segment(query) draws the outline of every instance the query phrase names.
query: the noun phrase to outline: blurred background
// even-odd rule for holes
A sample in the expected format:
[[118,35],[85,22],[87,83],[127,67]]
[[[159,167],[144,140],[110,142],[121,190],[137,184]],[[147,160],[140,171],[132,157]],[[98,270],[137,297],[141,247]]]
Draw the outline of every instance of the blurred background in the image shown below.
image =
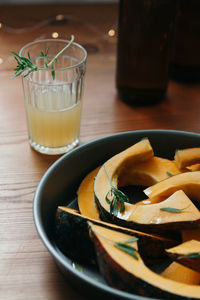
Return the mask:
[[90,3],[95,3],[93,2],[100,3],[107,3],[105,2],[114,3],[119,1],[117,0],[84,0],[5,0],[0,0],[0,4],[18,4],[24,3],[22,4],[29,3],[85,3],[83,2]]

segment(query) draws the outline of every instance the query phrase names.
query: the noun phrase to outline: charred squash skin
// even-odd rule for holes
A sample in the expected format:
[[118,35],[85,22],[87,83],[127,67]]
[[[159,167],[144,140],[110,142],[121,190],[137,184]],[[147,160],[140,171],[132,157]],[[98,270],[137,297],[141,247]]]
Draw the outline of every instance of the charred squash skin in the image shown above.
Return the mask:
[[[186,229],[195,229],[199,227],[200,225],[200,220],[198,221],[194,221],[172,222],[160,224],[140,224],[130,220],[124,220],[113,215],[112,215],[100,205],[99,206],[100,214],[101,218],[103,221],[115,224],[119,226],[126,227],[132,229],[139,230],[150,233],[160,234],[164,236],[171,236],[175,235],[180,236],[180,234],[178,231]],[[96,200],[98,204],[98,199],[96,199]]]
[[[151,297],[155,299],[185,300],[189,298],[187,298],[169,293],[151,285],[144,281],[139,278],[134,277],[129,273],[118,265],[107,252],[103,251],[103,247],[97,237],[91,231],[92,238],[95,246],[95,250],[97,254],[97,259],[99,268],[101,273],[107,282],[110,286],[126,292],[132,293],[136,293],[141,296]],[[191,300],[194,298],[190,298]]]
[[95,260],[94,259],[96,255],[94,250],[94,246],[88,234],[88,227],[87,223],[84,219],[80,217],[76,217],[73,213],[69,213],[63,210],[58,207],[56,214],[56,220],[54,236],[55,241],[59,249],[66,255],[78,262],[86,262],[90,264],[94,264]]
[[96,258],[96,254],[93,243],[91,240],[89,233],[88,221],[105,227],[111,228],[120,232],[124,232],[134,236],[139,237],[139,248],[142,256],[147,264],[157,263],[165,257],[166,257],[165,249],[172,247],[180,243],[180,239],[165,238],[158,236],[145,233],[117,226],[97,220],[92,219],[79,214],[78,211],[75,211],[69,208],[62,207],[58,207],[56,215],[56,223],[54,237],[57,245],[62,252],[71,258],[78,262],[86,262],[94,265]]
[[183,222],[176,223],[176,225],[174,225],[173,221],[172,223],[164,224],[160,224],[159,226],[156,224],[147,225],[143,224],[138,224],[134,222],[121,219],[112,215],[102,207],[100,207],[100,212],[101,218],[103,221],[115,224],[119,226],[129,228],[129,229],[140,230],[147,233],[160,234],[165,237],[172,237],[176,236],[180,241],[180,234],[178,230],[176,230],[181,228],[184,229],[193,228],[197,228],[197,225],[192,222],[188,222],[187,224]]
[[132,276],[118,265],[108,254],[102,251],[102,247],[99,241],[93,237],[97,254],[98,263],[100,271],[103,276],[106,280],[109,285],[120,290],[131,293],[132,292],[137,293],[141,296],[151,297],[155,297],[159,299],[175,299],[179,300],[184,298],[178,296],[174,296],[174,294],[168,293],[163,295],[163,291],[153,287],[149,284],[141,280],[136,278],[133,280]]

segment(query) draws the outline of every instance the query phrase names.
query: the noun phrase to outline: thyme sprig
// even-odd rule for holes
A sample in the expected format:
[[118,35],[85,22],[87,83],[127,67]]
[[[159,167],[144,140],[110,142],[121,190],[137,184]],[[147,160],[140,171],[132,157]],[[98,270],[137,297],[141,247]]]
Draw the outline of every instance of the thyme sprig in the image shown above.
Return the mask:
[[12,78],[12,79],[17,77],[23,74],[25,78],[26,77],[31,73],[40,70],[44,70],[49,68],[50,67],[51,68],[52,78],[55,79],[55,74],[54,63],[63,52],[72,44],[74,40],[74,36],[72,34],[71,39],[67,45],[59,52],[57,53],[53,59],[50,59],[48,53],[50,48],[45,46],[45,47],[44,51],[41,51],[41,55],[37,58],[44,58],[44,65],[41,66],[34,64],[30,56],[30,53],[28,53],[28,58],[26,57],[21,56],[12,50],[11,52],[14,56],[15,60],[17,61],[17,65],[14,70],[15,74]]
[[111,188],[106,195],[106,201],[110,206],[110,214],[116,216],[117,216],[118,212],[123,213],[125,209],[125,205],[124,202],[130,202],[128,197],[121,191],[115,188],[110,177],[106,168],[104,164],[104,168],[110,183]]

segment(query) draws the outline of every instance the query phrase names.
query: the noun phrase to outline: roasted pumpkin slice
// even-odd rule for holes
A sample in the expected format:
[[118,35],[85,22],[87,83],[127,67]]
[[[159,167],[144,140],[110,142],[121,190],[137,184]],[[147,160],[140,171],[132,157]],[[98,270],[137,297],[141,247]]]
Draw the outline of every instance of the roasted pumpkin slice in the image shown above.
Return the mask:
[[171,196],[162,202],[148,205],[131,205],[130,213],[128,215],[126,211],[122,215],[119,211],[116,217],[125,219],[127,216],[127,221],[133,223],[133,228],[137,225],[142,228],[154,228],[157,230],[165,229],[170,230],[178,230],[186,228],[197,228],[200,224],[200,212],[192,202],[186,195],[182,190],[180,190],[171,195]]
[[183,173],[173,176],[145,189],[144,192],[149,198],[158,197],[168,197],[173,193],[178,190],[183,190],[188,197],[192,200],[196,200],[200,201],[200,171],[195,171],[197,172],[187,172]]
[[192,240],[191,240],[169,249],[166,249],[166,253],[174,260],[175,260],[181,264],[186,266],[190,268],[199,272],[200,272],[200,241]]
[[[176,174],[180,173],[180,172],[175,163],[169,160],[158,157],[153,157],[153,158],[141,163],[137,164],[132,168],[130,167],[128,172],[124,171],[120,176],[119,181],[119,186],[128,185],[129,183],[129,178],[134,178],[134,184],[139,185],[147,186],[153,184],[169,177],[170,177],[170,174]],[[84,215],[96,219],[100,219],[100,214],[94,196],[94,190],[93,188],[94,184],[94,180],[100,168],[101,167],[97,167],[97,168],[91,171],[82,181],[78,189],[77,196],[78,194],[78,204],[80,212]],[[137,204],[141,204],[154,203],[160,202],[164,199],[158,197],[154,199],[146,199],[146,201]]]
[[139,247],[141,248],[141,252],[143,256],[150,263],[156,262],[159,259],[166,256],[165,249],[172,247],[180,243],[180,240],[176,240],[146,233],[121,227],[98,220],[87,217],[81,214],[77,211],[68,207],[61,206],[57,208],[56,216],[55,237],[56,243],[62,252],[77,261],[85,261],[93,263],[95,258],[95,254],[92,242],[91,241],[89,235],[87,222],[89,221],[100,225],[105,227],[109,227],[114,229],[118,231],[125,232],[131,235],[135,235],[136,237],[140,237]]
[[173,175],[179,174],[181,172],[175,163],[175,162],[167,159],[155,156],[150,159],[149,160],[137,163],[134,162],[132,166],[131,163],[127,168],[120,173],[118,180],[118,186],[130,185],[135,184],[133,185],[149,186],[161,181]]
[[185,284],[168,279],[161,276],[151,270],[144,264],[142,259],[138,250],[138,241],[130,242],[131,236],[126,234],[121,233],[93,224],[90,228],[91,233],[95,246],[98,258],[98,262],[100,271],[108,283],[110,285],[118,289],[136,293],[143,296],[153,297],[155,299],[182,299],[186,298],[195,299],[199,299],[200,295],[200,285],[191,285]]
[[102,213],[102,217],[107,221],[126,227],[132,228],[148,232],[155,232],[159,233],[161,231],[175,230],[192,229],[200,227],[200,212],[192,202],[182,190],[180,190],[171,195],[169,198],[158,203],[150,204],[137,204],[133,205],[126,202],[125,209],[122,213],[119,210],[115,216],[114,216],[104,210]]
[[193,270],[176,262],[172,262],[161,274],[162,276],[171,280],[172,280],[190,285],[199,285],[200,283],[200,273]]
[[200,163],[200,148],[186,148],[188,149],[178,150],[176,151],[175,156],[174,158],[176,163],[178,167],[178,168],[183,169],[188,166],[194,165],[195,164]]
[[94,198],[93,185],[94,187],[94,179],[98,172],[100,168],[101,167],[97,167],[97,168],[91,171],[83,180],[80,185],[78,189],[77,196],[78,194],[78,206],[81,213],[82,214],[88,217],[90,217],[94,219],[100,220],[100,216],[98,207]]
[[137,163],[143,161],[145,161],[153,157],[153,150],[148,139],[144,139],[120,153],[112,157],[107,161],[105,163],[100,169],[95,179],[94,184],[94,192],[95,198],[100,209],[103,208],[108,212],[110,210],[110,206],[106,200],[106,198],[111,189],[111,181],[113,186],[113,187],[117,188],[118,184],[118,178],[123,171],[129,168],[130,165],[133,166],[133,163]]

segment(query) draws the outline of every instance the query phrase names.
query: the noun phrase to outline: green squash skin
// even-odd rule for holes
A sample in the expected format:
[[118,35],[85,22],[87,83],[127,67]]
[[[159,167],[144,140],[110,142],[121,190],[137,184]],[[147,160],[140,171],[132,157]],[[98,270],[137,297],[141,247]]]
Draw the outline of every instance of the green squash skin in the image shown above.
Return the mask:
[[97,260],[99,267],[100,272],[108,284],[114,288],[127,292],[139,295],[140,296],[151,297],[156,300],[156,299],[185,300],[196,300],[199,298],[190,298],[173,294],[162,290],[158,287],[152,285],[139,278],[137,278],[127,271],[114,261],[110,255],[106,252],[98,239],[92,232],[91,234],[94,242],[97,255]]
[[173,232],[182,230],[187,229],[195,229],[200,228],[200,220],[196,221],[192,221],[184,222],[186,221],[180,222],[173,222],[164,224],[141,224],[131,221],[124,220],[116,217],[116,216],[110,214],[101,204],[99,200],[95,194],[95,200],[98,206],[100,213],[100,217],[103,221],[107,222],[111,222],[114,224],[128,228],[146,232],[149,233],[161,234],[161,232],[163,236],[168,236],[168,235],[173,237]]
[[96,254],[94,249],[94,245],[89,236],[89,233],[87,219],[82,218],[62,210],[58,208],[56,214],[56,218],[54,236],[55,241],[59,249],[66,255],[78,262],[84,263],[86,262],[93,265],[96,261]]
[[[88,221],[89,221],[95,224],[114,229],[111,224],[102,224],[99,220],[92,221],[88,218],[80,215],[76,215],[71,212],[68,212],[58,208],[56,214],[55,230],[54,235],[55,241],[60,250],[65,254],[71,258],[78,262],[86,262],[92,264],[96,263],[96,253],[94,249],[94,245],[91,239],[89,231]],[[156,237],[152,237],[139,232],[132,231],[127,228],[126,231],[122,228],[117,228],[118,232],[123,232],[139,238],[138,242],[139,248],[140,253],[144,260],[146,264],[152,264],[159,263],[162,259],[167,257],[165,250],[166,249],[177,245],[180,241],[168,239],[164,240],[161,240]]]

